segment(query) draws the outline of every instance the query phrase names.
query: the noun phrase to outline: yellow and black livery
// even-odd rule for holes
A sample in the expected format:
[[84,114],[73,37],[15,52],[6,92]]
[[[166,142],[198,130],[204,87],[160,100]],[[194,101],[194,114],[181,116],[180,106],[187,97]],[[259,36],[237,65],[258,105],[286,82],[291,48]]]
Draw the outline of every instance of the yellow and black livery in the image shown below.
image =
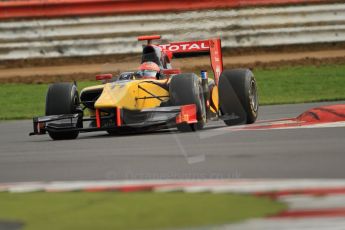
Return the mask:
[[[153,45],[151,41],[161,36],[141,36],[138,40],[148,40],[147,44],[143,48],[143,53],[141,63],[149,61],[157,64],[161,70],[155,79],[142,79],[135,71],[123,73],[117,76],[110,74],[102,74],[95,77],[103,83],[82,89],[79,96],[76,83],[55,83],[49,87],[46,99],[46,116],[33,118],[33,125],[34,131],[30,134],[35,135],[48,133],[54,140],[76,138],[80,132],[87,132],[104,130],[111,134],[123,131],[135,131],[176,127],[181,131],[194,131],[203,127],[207,121],[222,118],[226,124],[251,123],[255,121],[257,114],[257,95],[255,79],[249,70],[223,71],[223,67],[220,40],[215,39],[187,42],[177,42],[160,45]],[[210,56],[214,79],[209,79],[206,71],[202,71],[198,74],[192,73],[183,73],[177,69],[173,69],[170,62],[173,58],[194,56],[205,54]],[[232,80],[236,78],[241,80]]]

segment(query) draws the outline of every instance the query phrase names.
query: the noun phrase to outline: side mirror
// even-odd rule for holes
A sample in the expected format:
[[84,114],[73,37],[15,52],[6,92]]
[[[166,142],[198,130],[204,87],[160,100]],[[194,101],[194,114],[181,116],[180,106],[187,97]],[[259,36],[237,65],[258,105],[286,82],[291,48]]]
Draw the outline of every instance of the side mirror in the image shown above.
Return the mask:
[[101,81],[101,80],[105,82],[106,82],[114,77],[113,76],[112,74],[99,74],[101,75],[96,75],[96,80]]
[[161,71],[163,74],[168,75],[181,74],[181,70],[179,69],[165,69]]

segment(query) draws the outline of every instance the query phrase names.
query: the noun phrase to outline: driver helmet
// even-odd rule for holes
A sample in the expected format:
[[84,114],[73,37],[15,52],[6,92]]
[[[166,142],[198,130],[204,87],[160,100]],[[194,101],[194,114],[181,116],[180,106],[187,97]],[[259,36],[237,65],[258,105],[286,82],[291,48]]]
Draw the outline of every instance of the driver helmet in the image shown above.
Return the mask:
[[139,71],[137,72],[137,76],[144,79],[157,79],[159,75],[160,69],[160,68],[156,63],[149,61],[150,62],[145,62],[140,65],[139,67]]

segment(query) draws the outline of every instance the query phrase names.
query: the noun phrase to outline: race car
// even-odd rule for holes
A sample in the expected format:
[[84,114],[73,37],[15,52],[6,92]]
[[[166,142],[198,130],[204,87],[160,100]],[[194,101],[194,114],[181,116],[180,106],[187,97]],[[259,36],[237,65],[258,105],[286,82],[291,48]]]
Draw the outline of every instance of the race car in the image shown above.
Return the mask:
[[[116,76],[112,74],[101,74],[96,76],[96,80],[102,81],[101,84],[82,89],[79,95],[76,83],[55,83],[50,85],[46,97],[46,105],[45,116],[33,117],[33,132],[29,135],[40,135],[48,133],[53,140],[73,139],[77,138],[80,132],[106,131],[110,134],[117,134],[128,131],[133,132],[172,128],[176,128],[182,132],[201,130],[207,122],[221,119],[228,125],[248,124],[256,121],[258,114],[258,95],[256,81],[252,72],[248,69],[241,69],[223,70],[221,42],[219,38],[214,39],[182,42],[172,42],[168,44],[153,44],[152,41],[160,39],[161,35],[139,36],[138,41],[148,41],[143,47],[142,56],[139,69],[122,73]],[[199,73],[182,73],[180,69],[174,69],[171,64],[172,59],[179,58],[197,57],[201,55],[209,55],[214,78],[208,77],[208,72],[202,69]]]

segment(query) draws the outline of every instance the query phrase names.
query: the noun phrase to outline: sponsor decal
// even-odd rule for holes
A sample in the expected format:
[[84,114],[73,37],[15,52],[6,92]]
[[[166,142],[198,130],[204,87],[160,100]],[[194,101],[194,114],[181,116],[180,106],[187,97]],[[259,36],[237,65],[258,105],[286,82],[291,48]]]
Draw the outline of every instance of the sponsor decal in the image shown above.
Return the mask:
[[198,51],[207,50],[210,48],[208,44],[208,41],[198,41],[200,42],[176,43],[161,45],[159,45],[161,48],[172,52],[189,52]]
[[102,126],[101,124],[102,128],[112,128],[116,127],[116,125],[115,121],[114,121],[111,119],[107,120],[102,121]]

